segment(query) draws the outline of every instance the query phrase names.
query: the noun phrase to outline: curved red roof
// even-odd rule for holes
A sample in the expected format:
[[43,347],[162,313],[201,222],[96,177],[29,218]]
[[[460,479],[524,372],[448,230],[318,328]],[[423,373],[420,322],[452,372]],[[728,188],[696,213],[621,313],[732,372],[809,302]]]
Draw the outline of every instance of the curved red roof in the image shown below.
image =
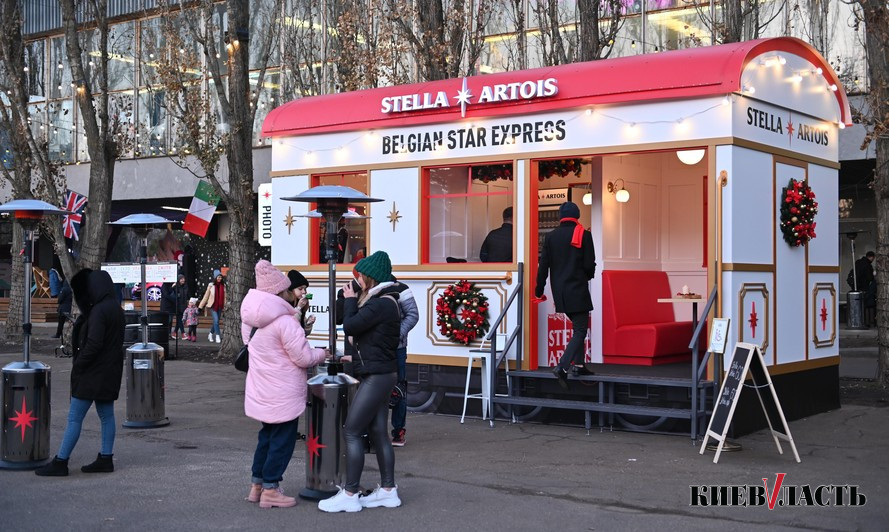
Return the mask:
[[[852,125],[847,97],[833,69],[812,46],[796,38],[780,37],[674,51],[500,73],[466,78],[468,87],[478,96],[481,86],[555,77],[559,79],[558,94],[550,98],[481,104],[473,103],[468,116],[478,118],[531,113],[588,105],[713,96],[740,91],[740,76],[749,60],[769,52],[788,52],[799,56],[820,67],[827,82],[841,87],[835,92],[843,123]],[[382,98],[444,91],[453,95],[462,87],[463,78],[357,91],[297,99],[272,110],[264,121],[262,135],[267,136],[288,136],[446,122],[462,118],[459,106],[414,111],[392,115],[381,112]]]

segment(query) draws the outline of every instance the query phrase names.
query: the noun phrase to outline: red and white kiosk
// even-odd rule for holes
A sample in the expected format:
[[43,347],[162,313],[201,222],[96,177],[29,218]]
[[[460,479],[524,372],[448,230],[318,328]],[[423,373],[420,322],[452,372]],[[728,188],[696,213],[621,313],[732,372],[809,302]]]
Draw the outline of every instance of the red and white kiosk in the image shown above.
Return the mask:
[[[658,303],[684,291],[702,295],[701,304],[715,289],[715,306],[706,318],[730,318],[729,339],[760,345],[789,419],[838,407],[838,129],[851,123],[849,103],[833,69],[809,44],[794,38],[771,39],[299,99],[269,113],[262,134],[272,138],[271,261],[283,269],[296,267],[311,280],[314,313],[327,312],[326,267],[319,255],[320,222],[303,216],[311,206],[280,200],[320,184],[343,184],[386,201],[368,206],[355,206],[356,217],[346,221],[342,234],[340,282],[350,277],[354,261],[368,251],[387,250],[396,276],[411,285],[422,317],[407,343],[414,408],[438,406],[448,389],[462,393],[468,347],[449,340],[436,325],[435,302],[448,286],[466,278],[487,296],[493,323],[516,284],[520,263],[524,264],[523,306],[511,305],[497,332],[507,334],[521,323],[520,369],[528,371],[553,365],[571,329],[547,302],[532,303],[538,248],[546,232],[558,224],[557,205],[569,198],[582,208],[582,223],[591,230],[597,253],[597,273],[591,284],[595,310],[591,313],[588,358],[610,375],[687,376],[693,307],[686,302]],[[813,220],[818,228],[800,227],[805,215],[793,220],[791,230],[818,235],[800,246],[785,241],[781,206],[791,179],[798,182],[796,193],[808,186],[819,206]],[[609,390],[586,386],[591,395],[607,393],[611,402],[669,405],[689,400],[687,390],[673,397],[654,384],[622,386],[617,378]],[[501,226],[505,207],[514,208],[512,262],[481,262],[480,247],[488,232]],[[561,393],[552,380],[542,380],[527,393],[553,396]],[[763,425],[757,405],[749,428]],[[743,404],[734,421],[744,432]],[[326,338],[321,315],[314,334]]]

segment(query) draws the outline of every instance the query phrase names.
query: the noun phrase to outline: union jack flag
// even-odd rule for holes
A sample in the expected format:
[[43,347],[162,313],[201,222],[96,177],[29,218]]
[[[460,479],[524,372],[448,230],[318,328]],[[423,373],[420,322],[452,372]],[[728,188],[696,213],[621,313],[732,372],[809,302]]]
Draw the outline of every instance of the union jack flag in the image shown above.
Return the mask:
[[78,232],[82,219],[84,209],[87,202],[87,197],[70,190],[67,190],[65,197],[65,209],[74,213],[63,217],[62,222],[65,238],[73,238],[79,241]]

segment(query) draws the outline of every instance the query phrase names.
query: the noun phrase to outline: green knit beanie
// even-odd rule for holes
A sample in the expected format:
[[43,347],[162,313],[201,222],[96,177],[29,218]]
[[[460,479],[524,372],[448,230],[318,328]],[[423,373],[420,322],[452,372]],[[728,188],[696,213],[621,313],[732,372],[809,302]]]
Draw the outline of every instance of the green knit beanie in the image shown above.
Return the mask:
[[383,251],[377,251],[357,263],[355,268],[358,272],[367,276],[381,283],[391,281],[391,273],[392,269],[390,259],[387,253]]

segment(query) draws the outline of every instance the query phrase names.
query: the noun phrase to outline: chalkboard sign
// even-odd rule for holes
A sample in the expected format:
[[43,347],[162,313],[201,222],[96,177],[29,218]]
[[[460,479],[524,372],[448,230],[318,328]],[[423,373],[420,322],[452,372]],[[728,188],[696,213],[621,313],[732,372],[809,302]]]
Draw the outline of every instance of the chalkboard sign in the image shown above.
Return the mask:
[[[759,347],[748,343],[738,343],[735,347],[726,375],[716,401],[711,418],[700,449],[700,454],[704,453],[710,437],[719,442],[713,462],[717,463],[726,439],[726,434],[743,388],[749,386],[755,390],[767,419],[768,425],[779,452],[784,454],[779,439],[789,442],[797,462],[800,460],[777,396]],[[748,374],[752,379],[752,385],[745,384]],[[783,427],[783,432],[777,429]]]

